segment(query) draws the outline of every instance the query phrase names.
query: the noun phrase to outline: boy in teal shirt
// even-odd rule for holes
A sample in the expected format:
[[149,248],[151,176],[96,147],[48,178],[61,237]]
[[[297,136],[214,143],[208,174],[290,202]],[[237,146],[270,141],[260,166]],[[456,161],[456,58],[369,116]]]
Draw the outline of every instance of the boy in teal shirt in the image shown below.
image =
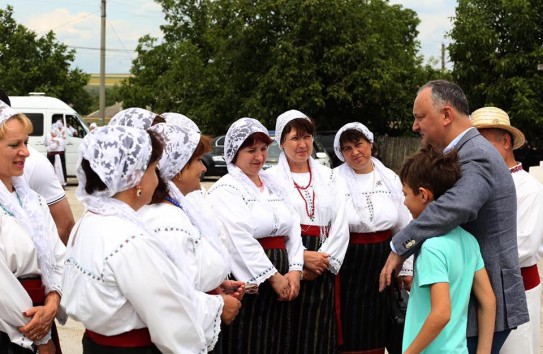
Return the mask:
[[[415,256],[414,275],[406,318],[403,341],[403,353],[468,353],[466,335],[468,305],[471,292],[473,292],[479,304],[478,317],[479,339],[477,353],[490,353],[494,328],[495,312],[495,297],[486,271],[477,240],[471,234],[459,226],[445,235],[426,240]],[[457,182],[460,176],[460,169],[456,150],[446,155],[429,145],[405,161],[400,173],[406,205],[413,217],[417,218],[428,204],[437,199]]]

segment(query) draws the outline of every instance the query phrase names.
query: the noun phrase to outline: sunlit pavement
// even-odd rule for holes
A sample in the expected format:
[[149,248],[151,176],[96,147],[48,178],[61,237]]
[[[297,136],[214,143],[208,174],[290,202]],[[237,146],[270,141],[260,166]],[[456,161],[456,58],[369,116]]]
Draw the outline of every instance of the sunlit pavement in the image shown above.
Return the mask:
[[[61,340],[63,354],[81,354],[82,352],[81,340],[84,330],[83,326],[79,323],[70,319],[65,326],[58,326],[59,333]],[[66,189],[66,194],[72,209],[72,211],[77,221],[83,212],[83,208],[81,204],[75,196],[76,184],[75,186],[76,180],[70,178],[68,187]],[[540,352],[543,353],[543,309],[542,311],[541,317],[542,327],[542,333],[540,343]],[[213,180],[207,180],[202,182],[202,186],[207,190],[214,182]],[[543,261],[539,263],[539,274],[543,276]]]

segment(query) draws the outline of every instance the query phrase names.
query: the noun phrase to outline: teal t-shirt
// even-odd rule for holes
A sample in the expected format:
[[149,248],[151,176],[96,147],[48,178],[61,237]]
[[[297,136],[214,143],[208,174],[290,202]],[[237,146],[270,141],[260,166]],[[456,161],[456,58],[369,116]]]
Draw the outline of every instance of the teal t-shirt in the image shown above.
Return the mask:
[[468,353],[466,337],[468,306],[475,272],[483,268],[484,264],[478,243],[474,236],[460,227],[457,227],[447,234],[442,236],[430,238],[423,243],[415,258],[414,276],[407,310],[403,341],[403,352],[407,349],[421,329],[431,309],[430,286],[436,283],[449,282],[451,305],[451,318],[448,324],[433,342],[422,353]]

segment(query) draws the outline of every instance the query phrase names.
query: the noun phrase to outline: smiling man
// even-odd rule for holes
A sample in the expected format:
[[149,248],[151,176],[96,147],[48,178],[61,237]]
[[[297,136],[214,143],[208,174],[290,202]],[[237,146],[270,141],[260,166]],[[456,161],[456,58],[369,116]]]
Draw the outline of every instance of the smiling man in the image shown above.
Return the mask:
[[[516,201],[515,188],[511,175],[502,158],[490,143],[473,127],[469,117],[469,108],[467,100],[461,88],[455,84],[444,80],[431,81],[419,89],[413,108],[414,121],[413,131],[420,134],[423,144],[430,144],[448,151],[457,148],[461,165],[461,177],[454,186],[424,210],[419,217],[394,236],[391,243],[392,251],[380,276],[380,290],[390,284],[392,271],[399,268],[405,258],[414,253],[427,238],[437,235],[444,235],[459,225],[476,237],[497,299],[496,320],[492,353],[497,353],[512,329],[528,321],[527,307],[518,259],[516,236]],[[477,341],[477,307],[472,298],[469,309],[467,334],[469,353],[475,353]]]

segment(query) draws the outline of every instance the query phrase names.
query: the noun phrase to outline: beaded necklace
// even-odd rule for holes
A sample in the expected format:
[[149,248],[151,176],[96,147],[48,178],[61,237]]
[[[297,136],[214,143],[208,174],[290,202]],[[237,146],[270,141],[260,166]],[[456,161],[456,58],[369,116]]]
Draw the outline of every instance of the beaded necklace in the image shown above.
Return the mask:
[[510,172],[513,173],[523,170],[522,165],[523,164],[519,163],[515,166],[510,168]]
[[309,183],[304,187],[299,186],[294,180],[294,185],[304,202],[305,206],[306,213],[309,218],[312,219],[314,218],[315,210],[315,192],[316,191],[312,190],[311,205],[311,212],[309,211],[309,207],[306,199],[302,193],[302,190],[306,190],[311,186],[312,178],[312,172],[308,161],[309,177]]
[[166,200],[173,204],[174,205],[182,210],[183,210],[183,208],[180,203],[176,200],[168,196],[166,196],[165,199]]
[[[0,203],[0,207],[9,215],[12,217],[14,217],[13,211],[12,213],[8,208],[7,210],[7,208],[3,203]],[[21,207],[23,207],[21,198],[17,191],[14,189],[15,194],[17,198],[18,202]]]

